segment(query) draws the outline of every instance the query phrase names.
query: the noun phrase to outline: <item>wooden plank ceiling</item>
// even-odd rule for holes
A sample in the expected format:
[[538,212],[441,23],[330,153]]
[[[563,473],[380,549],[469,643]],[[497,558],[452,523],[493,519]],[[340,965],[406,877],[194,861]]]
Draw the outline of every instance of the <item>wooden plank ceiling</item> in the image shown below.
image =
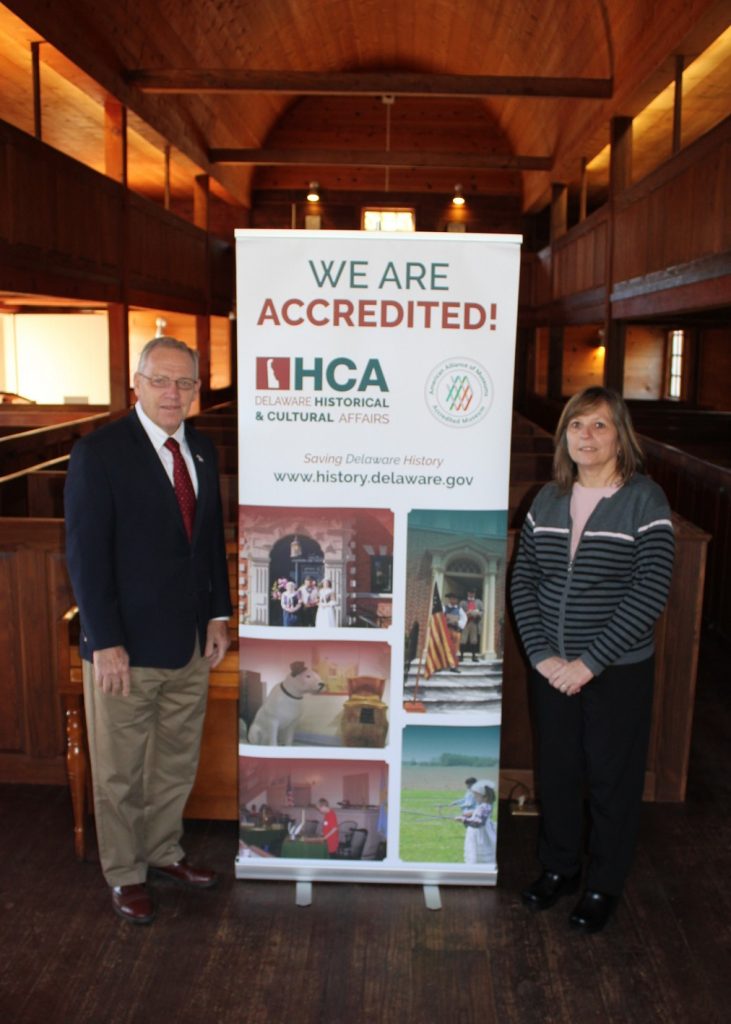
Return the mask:
[[[195,173],[210,173],[219,196],[249,206],[253,189],[300,193],[311,178],[324,189],[382,193],[386,179],[392,191],[402,193],[449,193],[457,181],[469,193],[516,199],[527,212],[545,206],[552,182],[578,183],[582,159],[592,160],[606,144],[611,116],[634,116],[673,79],[678,52],[689,61],[729,26],[729,0],[519,0],[157,0],[72,0],[40,4],[33,0],[10,0],[0,8],[0,117],[32,132],[33,112],[29,86],[31,42],[39,40],[45,140],[103,169],[103,104],[106,94],[125,102],[130,112],[130,185],[156,199],[162,194],[165,140],[173,144],[172,189],[182,194]],[[712,88],[696,84],[684,101],[684,131],[696,135],[728,114],[731,79],[730,43],[717,63]],[[658,142],[635,138],[636,160],[646,163]],[[606,164],[596,163],[596,186],[606,182]]]

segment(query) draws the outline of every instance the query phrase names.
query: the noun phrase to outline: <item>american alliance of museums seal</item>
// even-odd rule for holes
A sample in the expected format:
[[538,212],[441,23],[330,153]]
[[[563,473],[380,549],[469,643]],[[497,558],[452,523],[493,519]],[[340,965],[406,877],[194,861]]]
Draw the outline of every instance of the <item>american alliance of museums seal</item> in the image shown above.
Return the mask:
[[425,401],[432,415],[443,424],[454,427],[470,427],[480,422],[487,414],[493,401],[493,386],[490,376],[483,366],[474,359],[458,356],[445,359],[432,369],[427,378],[425,386]]

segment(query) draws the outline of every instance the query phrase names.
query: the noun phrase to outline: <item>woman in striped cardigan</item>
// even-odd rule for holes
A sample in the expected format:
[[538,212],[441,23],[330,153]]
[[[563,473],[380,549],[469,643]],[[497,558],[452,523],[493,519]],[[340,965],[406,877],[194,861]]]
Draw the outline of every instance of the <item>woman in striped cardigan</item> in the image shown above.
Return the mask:
[[666,602],[672,570],[674,539],[669,507],[662,490],[641,472],[642,455],[624,399],[608,389],[593,386],[572,397],[564,408],[555,435],[554,480],[538,493],[523,527],[511,582],[512,607],[522,643],[531,664],[531,696],[537,735],[537,769],[542,815],[538,854],[544,872],[520,895],[532,909],[547,909],[563,894],[577,890],[581,874],[584,786],[588,787],[590,816],[589,860],[584,893],[569,919],[572,926],[591,932],[604,927],[622,890],[636,842],[650,726],[654,664],[654,625]]

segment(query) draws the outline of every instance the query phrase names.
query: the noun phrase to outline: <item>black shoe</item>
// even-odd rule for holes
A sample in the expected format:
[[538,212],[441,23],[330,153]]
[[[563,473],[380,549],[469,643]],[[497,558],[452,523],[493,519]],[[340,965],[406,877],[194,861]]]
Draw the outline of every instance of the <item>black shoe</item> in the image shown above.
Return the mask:
[[559,874],[548,871],[544,871],[542,875],[531,885],[521,892],[521,899],[524,904],[534,910],[545,910],[552,906],[562,896],[576,891],[579,884],[579,874],[567,878]]
[[569,917],[569,922],[572,927],[580,929],[588,933],[593,933],[602,930],[607,923],[615,905],[615,896],[591,890],[586,890]]

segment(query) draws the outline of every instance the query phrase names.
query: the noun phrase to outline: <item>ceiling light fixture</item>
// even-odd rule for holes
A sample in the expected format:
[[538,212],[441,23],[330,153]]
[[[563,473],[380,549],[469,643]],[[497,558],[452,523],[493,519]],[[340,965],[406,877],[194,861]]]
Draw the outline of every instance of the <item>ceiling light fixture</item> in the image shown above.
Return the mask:
[[319,183],[316,181],[310,181],[306,198],[309,203],[317,203],[320,201],[319,188]]
[[452,205],[460,207],[464,205],[466,201],[462,193],[462,185],[457,183],[454,187],[454,193],[452,199]]

